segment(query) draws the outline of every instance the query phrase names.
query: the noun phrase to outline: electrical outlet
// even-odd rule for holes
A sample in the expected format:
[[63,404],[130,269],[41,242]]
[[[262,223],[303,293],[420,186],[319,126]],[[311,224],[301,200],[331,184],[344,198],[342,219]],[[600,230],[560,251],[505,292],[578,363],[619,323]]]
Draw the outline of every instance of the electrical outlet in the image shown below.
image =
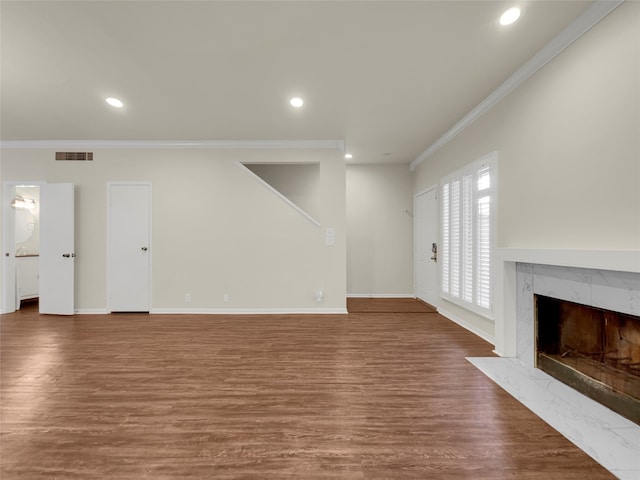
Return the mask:
[[225,293],[223,296],[223,301],[225,302],[229,302],[230,298],[230,297],[228,293]]
[[185,293],[184,298],[185,303],[190,303],[191,301],[191,294],[189,293]]

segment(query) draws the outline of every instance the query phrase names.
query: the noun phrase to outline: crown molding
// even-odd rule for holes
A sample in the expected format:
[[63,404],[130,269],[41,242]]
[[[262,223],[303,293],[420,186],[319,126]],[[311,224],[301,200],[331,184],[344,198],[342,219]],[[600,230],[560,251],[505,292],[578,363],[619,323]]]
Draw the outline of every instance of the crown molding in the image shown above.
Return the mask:
[[231,150],[254,149],[334,149],[344,152],[344,140],[190,140],[177,140],[171,141],[157,140],[15,140],[0,142],[0,148],[7,149],[56,149],[60,150],[71,149],[81,149],[85,150],[100,149],[222,149]]
[[523,65],[509,78],[437,140],[410,163],[410,170],[414,170],[423,162],[497,104],[505,97],[539,70],[621,4],[625,0],[596,0],[590,7],[572,22],[552,40]]

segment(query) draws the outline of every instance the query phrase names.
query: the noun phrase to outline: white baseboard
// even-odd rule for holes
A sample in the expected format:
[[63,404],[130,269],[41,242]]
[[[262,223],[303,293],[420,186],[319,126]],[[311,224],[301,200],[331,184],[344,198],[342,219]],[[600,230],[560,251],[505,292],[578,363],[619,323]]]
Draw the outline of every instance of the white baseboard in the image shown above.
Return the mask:
[[204,308],[200,309],[196,308],[188,309],[166,308],[157,308],[151,310],[150,314],[197,314],[220,315],[273,315],[277,314],[288,315],[313,314],[348,314],[346,308],[340,307],[332,308],[284,308],[280,309],[276,308],[272,309],[218,309]]
[[[81,315],[103,315],[111,313],[109,310],[105,309],[74,309],[74,314]],[[1,312],[4,313],[15,313],[13,312]]]
[[[333,308],[319,308],[297,309],[196,309],[187,309],[167,308],[151,309],[150,314],[227,314],[250,315],[290,314],[348,314],[346,308],[335,307]],[[112,313],[109,309],[92,309],[86,308],[84,309],[75,309],[73,314],[82,315],[106,315]],[[12,312],[1,312],[4,313],[14,313]]]
[[438,313],[443,316],[483,339],[489,343],[495,346],[495,341],[494,337],[474,326],[465,321],[453,314],[445,310],[438,308]]
[[347,298],[410,298],[414,299],[416,298],[414,294],[347,294]]

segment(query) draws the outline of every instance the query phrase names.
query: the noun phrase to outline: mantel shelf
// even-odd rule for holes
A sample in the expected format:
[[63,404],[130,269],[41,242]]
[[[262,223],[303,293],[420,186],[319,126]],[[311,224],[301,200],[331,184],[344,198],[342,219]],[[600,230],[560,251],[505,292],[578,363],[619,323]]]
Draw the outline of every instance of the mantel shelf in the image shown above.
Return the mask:
[[583,268],[597,269],[640,273],[640,250],[582,250],[560,249],[531,249],[509,248],[496,248],[496,254],[498,261],[507,262],[528,263]]

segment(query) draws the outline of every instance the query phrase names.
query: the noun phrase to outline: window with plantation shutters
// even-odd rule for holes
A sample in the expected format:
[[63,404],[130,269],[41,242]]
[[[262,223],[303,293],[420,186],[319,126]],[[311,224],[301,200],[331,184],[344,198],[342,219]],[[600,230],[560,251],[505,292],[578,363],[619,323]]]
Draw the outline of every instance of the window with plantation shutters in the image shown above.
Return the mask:
[[497,154],[493,153],[441,180],[441,224],[442,238],[440,250],[442,295],[446,299],[490,318],[492,317],[492,256],[494,229],[495,189],[497,169]]

